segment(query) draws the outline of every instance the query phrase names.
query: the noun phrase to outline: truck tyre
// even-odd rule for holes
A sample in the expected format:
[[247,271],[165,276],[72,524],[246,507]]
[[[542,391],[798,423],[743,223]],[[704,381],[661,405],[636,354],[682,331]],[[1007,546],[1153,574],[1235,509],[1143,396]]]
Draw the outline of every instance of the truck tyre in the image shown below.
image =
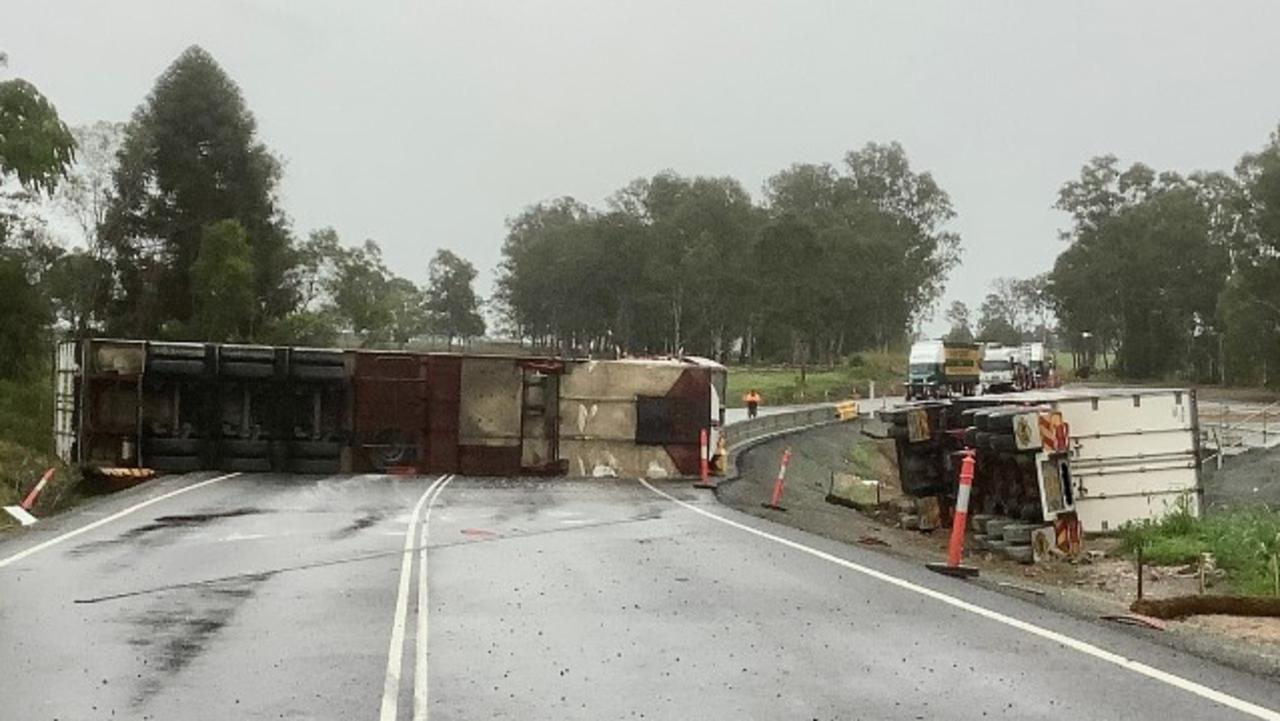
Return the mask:
[[323,365],[303,365],[293,364],[290,369],[291,375],[295,378],[303,380],[329,381],[346,379],[346,371],[343,366]]
[[1003,539],[1003,528],[1013,522],[1010,518],[1000,516],[990,518],[986,523],[984,529],[985,533],[992,539]]
[[175,456],[198,455],[201,451],[203,443],[201,439],[191,438],[150,437],[143,440],[144,451],[149,455],[160,456]]
[[990,415],[988,421],[988,428],[993,431],[1012,432],[1014,416],[1019,414],[1015,411],[1004,410]]
[[1014,436],[1001,433],[991,433],[988,443],[991,450],[999,452],[1015,452],[1017,449],[1017,442]]
[[973,416],[973,426],[982,431],[989,431],[989,423],[990,409],[977,409]]
[[219,465],[222,470],[240,472],[267,472],[271,471],[271,462],[266,458],[229,457],[223,459]]
[[1027,545],[1010,545],[1003,548],[1002,551],[1005,557],[1012,561],[1024,564],[1032,564],[1034,561],[1034,552],[1031,546]]
[[160,359],[148,359],[145,369],[147,373],[159,375],[188,377],[203,375],[205,367],[204,360],[169,359],[158,358]]
[[974,514],[970,520],[970,526],[975,534],[987,534],[987,525],[989,521],[997,517],[990,514]]
[[1038,524],[1011,523],[1003,527],[1002,532],[1002,539],[1011,545],[1029,545],[1031,542],[1031,536],[1033,531],[1042,526]]
[[335,474],[340,472],[340,463],[338,459],[300,458],[290,462],[289,466],[290,472],[305,474]]
[[200,344],[166,343],[150,343],[147,347],[147,359],[190,359],[203,361],[205,354],[205,347]]
[[295,348],[290,351],[291,363],[301,365],[329,366],[344,367],[344,354],[340,351],[317,349],[305,349]]
[[223,455],[229,457],[243,457],[264,458],[268,456],[270,451],[270,442],[265,440],[223,439],[219,445],[219,452]]
[[145,458],[145,466],[158,471],[178,473],[184,473],[202,470],[201,459],[196,455],[184,456],[154,456]]
[[244,346],[224,345],[219,348],[219,358],[223,361],[244,361],[255,363],[274,364],[275,349],[268,346]]
[[296,441],[289,444],[290,456],[297,459],[307,458],[312,459],[329,459],[338,457],[344,448],[343,444],[333,441]]
[[240,361],[221,362],[219,369],[219,375],[230,378],[255,379],[269,378],[274,375],[274,366],[270,363],[248,362]]

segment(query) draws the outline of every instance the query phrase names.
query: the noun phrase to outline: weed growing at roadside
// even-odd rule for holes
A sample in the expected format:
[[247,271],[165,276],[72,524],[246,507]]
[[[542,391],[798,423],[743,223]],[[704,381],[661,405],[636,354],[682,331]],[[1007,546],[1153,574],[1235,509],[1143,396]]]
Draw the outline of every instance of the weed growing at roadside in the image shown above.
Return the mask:
[[1120,532],[1123,550],[1132,556],[1140,546],[1148,563],[1159,565],[1174,565],[1194,562],[1205,552],[1213,554],[1218,567],[1226,573],[1227,585],[1233,592],[1250,595],[1272,595],[1276,588],[1271,564],[1273,555],[1280,553],[1280,514],[1264,505],[1214,511],[1202,519],[1192,516],[1188,504],[1184,503],[1160,521],[1127,524]]

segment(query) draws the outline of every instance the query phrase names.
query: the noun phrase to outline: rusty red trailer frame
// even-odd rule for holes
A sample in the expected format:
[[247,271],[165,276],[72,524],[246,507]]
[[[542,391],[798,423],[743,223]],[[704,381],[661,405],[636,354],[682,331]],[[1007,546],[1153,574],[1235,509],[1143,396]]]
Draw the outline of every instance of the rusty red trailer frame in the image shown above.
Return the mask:
[[723,419],[725,368],[699,358],[657,358],[596,361],[547,357],[298,348],[95,339],[61,344],[58,351],[55,432],[59,452],[66,461],[89,466],[140,466],[172,471],[210,469],[323,473],[403,471],[496,475],[693,476],[700,466],[699,435],[706,428],[715,438]]

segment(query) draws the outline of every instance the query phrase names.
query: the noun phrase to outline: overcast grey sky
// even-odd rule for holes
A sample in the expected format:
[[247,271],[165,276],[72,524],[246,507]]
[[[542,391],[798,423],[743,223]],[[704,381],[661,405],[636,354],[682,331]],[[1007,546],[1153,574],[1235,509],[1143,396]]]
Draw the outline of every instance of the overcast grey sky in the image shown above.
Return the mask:
[[36,82],[70,124],[128,117],[167,65],[190,43],[208,48],[241,87],[266,143],[286,161],[282,198],[299,234],[330,224],[349,242],[376,238],[396,271],[421,282],[434,249],[448,247],[475,261],[489,283],[504,234],[504,219],[537,200],[568,194],[594,205],[631,179],[669,168],[684,174],[733,175],[758,196],[764,178],[793,162],[837,162],[845,151],[873,140],[902,142],[916,168],[929,170],[954,199],[965,262],[952,276],[946,296],[978,305],[992,277],[1047,271],[1062,246],[1056,235],[1066,217],[1051,208],[1058,187],[1092,156],[1109,152],[1165,170],[1228,169],[1280,124],[1280,2],[1076,1],[803,2],[660,0],[340,1],[0,0],[0,47],[10,54],[9,73]]

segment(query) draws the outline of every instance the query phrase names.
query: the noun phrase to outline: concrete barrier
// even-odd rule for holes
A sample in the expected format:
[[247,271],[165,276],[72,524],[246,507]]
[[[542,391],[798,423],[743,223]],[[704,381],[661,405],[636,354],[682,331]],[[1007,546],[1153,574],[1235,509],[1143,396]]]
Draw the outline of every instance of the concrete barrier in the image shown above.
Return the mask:
[[723,432],[726,442],[728,454],[724,476],[727,480],[736,477],[736,455],[752,446],[777,437],[831,424],[856,420],[858,416],[856,406],[850,414],[849,401],[839,403],[833,403],[774,413],[726,425]]

